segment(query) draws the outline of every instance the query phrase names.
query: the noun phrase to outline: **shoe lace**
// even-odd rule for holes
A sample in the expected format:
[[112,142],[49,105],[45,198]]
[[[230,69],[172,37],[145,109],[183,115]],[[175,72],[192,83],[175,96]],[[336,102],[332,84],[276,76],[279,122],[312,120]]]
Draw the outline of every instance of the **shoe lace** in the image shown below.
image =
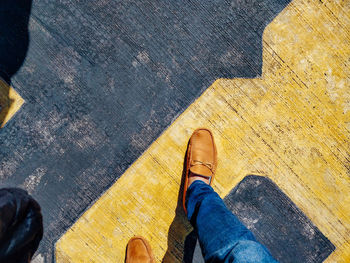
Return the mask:
[[205,162],[198,160],[193,160],[191,166],[202,165],[206,166],[211,172],[213,169],[213,164],[206,162]]

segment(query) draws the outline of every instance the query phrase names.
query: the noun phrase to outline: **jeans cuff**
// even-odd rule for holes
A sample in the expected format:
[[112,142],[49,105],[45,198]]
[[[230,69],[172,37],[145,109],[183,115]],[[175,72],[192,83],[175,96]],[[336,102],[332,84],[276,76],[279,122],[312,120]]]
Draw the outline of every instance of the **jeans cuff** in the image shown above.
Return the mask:
[[195,180],[190,186],[187,190],[185,204],[187,211],[187,217],[190,222],[192,217],[195,212],[197,205],[198,201],[201,201],[202,197],[201,193],[202,194],[207,192],[208,193],[212,191],[214,191],[211,186],[200,180]]

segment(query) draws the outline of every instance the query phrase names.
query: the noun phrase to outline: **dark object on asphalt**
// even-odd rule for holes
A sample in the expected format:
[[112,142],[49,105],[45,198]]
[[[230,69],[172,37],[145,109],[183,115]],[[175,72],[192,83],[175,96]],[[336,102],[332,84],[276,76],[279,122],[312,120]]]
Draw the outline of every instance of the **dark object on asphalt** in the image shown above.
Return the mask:
[[41,210],[39,204],[24,190],[16,188],[5,188],[0,190],[0,262],[12,263],[29,263],[43,236],[43,228]]

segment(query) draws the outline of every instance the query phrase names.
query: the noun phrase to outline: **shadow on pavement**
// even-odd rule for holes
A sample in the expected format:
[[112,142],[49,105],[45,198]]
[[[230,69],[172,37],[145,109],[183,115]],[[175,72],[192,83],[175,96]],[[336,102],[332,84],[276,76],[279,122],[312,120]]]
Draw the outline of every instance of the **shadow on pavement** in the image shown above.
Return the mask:
[[189,263],[193,263],[194,254],[197,242],[197,236],[195,232],[186,217],[182,204],[182,197],[183,193],[185,176],[186,172],[186,159],[187,151],[184,158],[183,172],[182,173],[181,185],[179,190],[177,202],[176,213],[174,219],[169,228],[168,235],[168,247],[166,252],[162,261],[164,263],[180,262]]
[[0,88],[0,127],[1,127],[13,102],[9,96],[9,86],[11,83],[11,78],[19,69],[22,65],[27,53],[29,42],[28,22],[31,9],[32,1],[30,0],[1,0],[0,3],[0,76],[8,85],[1,83]]

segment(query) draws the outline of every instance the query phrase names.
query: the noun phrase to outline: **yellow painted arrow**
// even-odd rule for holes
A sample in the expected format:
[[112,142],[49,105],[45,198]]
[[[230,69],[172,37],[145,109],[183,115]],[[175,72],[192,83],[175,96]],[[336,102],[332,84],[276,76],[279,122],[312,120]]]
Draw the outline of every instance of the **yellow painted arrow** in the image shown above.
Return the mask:
[[263,74],[261,79],[250,79],[218,80],[175,121],[98,201],[90,207],[56,244],[56,262],[123,262],[127,241],[134,235],[143,235],[151,242],[157,261],[181,262],[184,237],[191,229],[182,212],[176,209],[184,155],[189,137],[195,128],[204,126],[213,130],[218,147],[219,163],[214,187],[223,198],[247,174],[255,173],[270,177],[313,222],[337,248],[325,262],[350,262],[350,78],[350,6],[348,1],[319,1],[295,0],[265,29],[263,40]]

